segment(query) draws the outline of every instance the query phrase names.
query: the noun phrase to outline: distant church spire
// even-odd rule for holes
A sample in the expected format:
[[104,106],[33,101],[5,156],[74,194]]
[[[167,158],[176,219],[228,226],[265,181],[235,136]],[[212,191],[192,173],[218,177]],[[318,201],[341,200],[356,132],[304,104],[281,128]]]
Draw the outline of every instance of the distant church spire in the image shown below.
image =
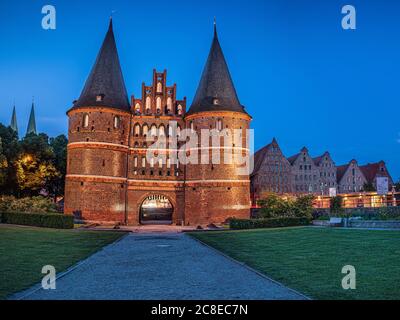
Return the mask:
[[32,105],[29,120],[26,135],[31,134],[29,133],[37,134],[36,125],[35,117],[34,106],[34,102],[32,102]]
[[18,129],[17,120],[16,111],[15,102],[14,105],[12,115],[11,121],[10,125],[11,127],[17,134],[18,136]]
[[245,113],[244,107],[240,104],[228,67],[218,39],[216,21],[214,18],[214,35],[211,47],[205,67],[204,67],[200,82],[188,114],[209,111],[231,111]]
[[93,67],[87,79],[84,87],[79,98],[74,104],[73,108],[88,107],[108,107],[126,110],[130,110],[130,105],[121,69],[113,29],[113,24],[112,17],[110,17],[109,27],[106,35]]

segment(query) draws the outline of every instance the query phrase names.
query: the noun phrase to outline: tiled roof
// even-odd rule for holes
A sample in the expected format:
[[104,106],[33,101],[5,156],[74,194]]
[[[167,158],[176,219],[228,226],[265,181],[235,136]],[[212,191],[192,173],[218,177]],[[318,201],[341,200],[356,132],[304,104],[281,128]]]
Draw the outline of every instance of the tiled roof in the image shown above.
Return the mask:
[[[109,28],[90,74],[86,81],[85,85],[79,98],[74,104],[73,108],[84,107],[90,107],[94,106],[99,107],[103,106],[125,110],[130,110],[130,105],[121,69],[117,50],[113,31],[112,20],[110,20]],[[99,101],[96,97],[103,96],[103,98]]]
[[240,104],[228,67],[218,39],[216,28],[214,25],[214,36],[208,58],[202,74],[200,82],[191,106],[188,112],[190,114],[207,111],[231,111],[245,113],[244,107]]

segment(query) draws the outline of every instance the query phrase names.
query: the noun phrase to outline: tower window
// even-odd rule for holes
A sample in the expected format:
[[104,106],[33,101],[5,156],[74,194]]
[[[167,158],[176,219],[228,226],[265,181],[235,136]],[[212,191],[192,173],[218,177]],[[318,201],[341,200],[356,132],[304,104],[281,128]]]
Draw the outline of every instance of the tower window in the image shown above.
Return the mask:
[[178,115],[182,115],[183,110],[182,105],[179,104],[177,108],[177,111]]
[[221,119],[218,119],[216,125],[216,129],[219,131],[221,131],[223,126],[222,121]]
[[118,116],[114,116],[114,129],[118,129],[120,125],[120,117]]
[[161,82],[158,82],[157,85],[157,92],[160,92],[158,93],[162,92],[162,86]]
[[89,116],[88,114],[84,114],[82,124],[83,127],[86,128],[89,126]]

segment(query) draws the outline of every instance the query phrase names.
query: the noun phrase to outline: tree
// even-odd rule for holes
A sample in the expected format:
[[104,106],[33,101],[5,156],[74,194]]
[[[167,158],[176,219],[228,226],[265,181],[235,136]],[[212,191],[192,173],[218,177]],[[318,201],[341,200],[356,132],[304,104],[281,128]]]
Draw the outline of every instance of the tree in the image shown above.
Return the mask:
[[6,185],[7,181],[8,171],[8,162],[6,157],[3,153],[3,151],[1,137],[0,138],[0,187],[2,188]]
[[330,209],[331,213],[340,214],[343,212],[343,207],[342,209],[343,203],[343,198],[340,196],[334,196],[336,197],[332,197],[330,201]]
[[58,177],[51,181],[48,186],[50,190],[49,190],[55,197],[64,194],[65,180],[67,161],[67,147],[68,141],[65,135],[60,135],[55,138],[50,138],[50,145],[53,151],[54,155],[54,159],[53,163],[56,169],[60,174]]
[[19,189],[23,195],[33,196],[38,194],[43,191],[51,195],[54,195],[54,186],[62,175],[57,169],[55,165],[55,154],[50,146],[48,136],[42,133],[38,135],[34,134],[27,135],[21,142],[21,152],[15,164],[16,170],[16,176]]
[[395,190],[398,192],[400,192],[400,180],[396,183],[395,184]]
[[375,192],[376,190],[374,186],[371,182],[367,182],[365,183],[364,183],[363,187],[363,191],[368,192]]
[[0,183],[0,194],[16,194],[18,190],[16,179],[16,173],[14,164],[20,152],[20,147],[17,134],[11,127],[6,127],[0,123],[0,133],[2,161],[2,183]]

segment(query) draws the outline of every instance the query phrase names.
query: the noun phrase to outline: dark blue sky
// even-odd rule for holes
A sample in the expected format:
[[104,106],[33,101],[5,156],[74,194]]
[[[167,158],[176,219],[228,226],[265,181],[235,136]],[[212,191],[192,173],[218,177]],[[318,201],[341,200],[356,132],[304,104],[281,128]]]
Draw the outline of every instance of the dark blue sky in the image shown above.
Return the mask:
[[[153,68],[168,70],[169,83],[177,82],[179,97],[187,96],[190,103],[194,95],[208,52],[212,36],[212,20],[216,15],[220,40],[241,101],[253,117],[252,126],[255,130],[255,145],[257,149],[267,143],[275,136],[287,157],[297,152],[303,145],[307,146],[314,157],[328,149],[338,165],[355,158],[361,163],[386,160],[394,179],[400,178],[400,110],[399,106],[400,44],[400,5],[394,1],[325,1],[305,0],[187,1],[100,1],[28,1],[11,1],[1,0],[0,8],[0,122],[9,124],[14,98],[16,103],[20,132],[25,133],[32,96],[35,96],[38,129],[52,136],[67,132],[67,120],[65,112],[79,95],[107,29],[110,12],[114,9],[114,28],[128,94],[140,95],[141,81],[150,82]],[[41,7],[47,4],[53,4],[57,10],[57,30],[47,32],[41,28]],[[346,31],[341,28],[341,7],[346,4],[355,5],[357,12],[357,31]]]

